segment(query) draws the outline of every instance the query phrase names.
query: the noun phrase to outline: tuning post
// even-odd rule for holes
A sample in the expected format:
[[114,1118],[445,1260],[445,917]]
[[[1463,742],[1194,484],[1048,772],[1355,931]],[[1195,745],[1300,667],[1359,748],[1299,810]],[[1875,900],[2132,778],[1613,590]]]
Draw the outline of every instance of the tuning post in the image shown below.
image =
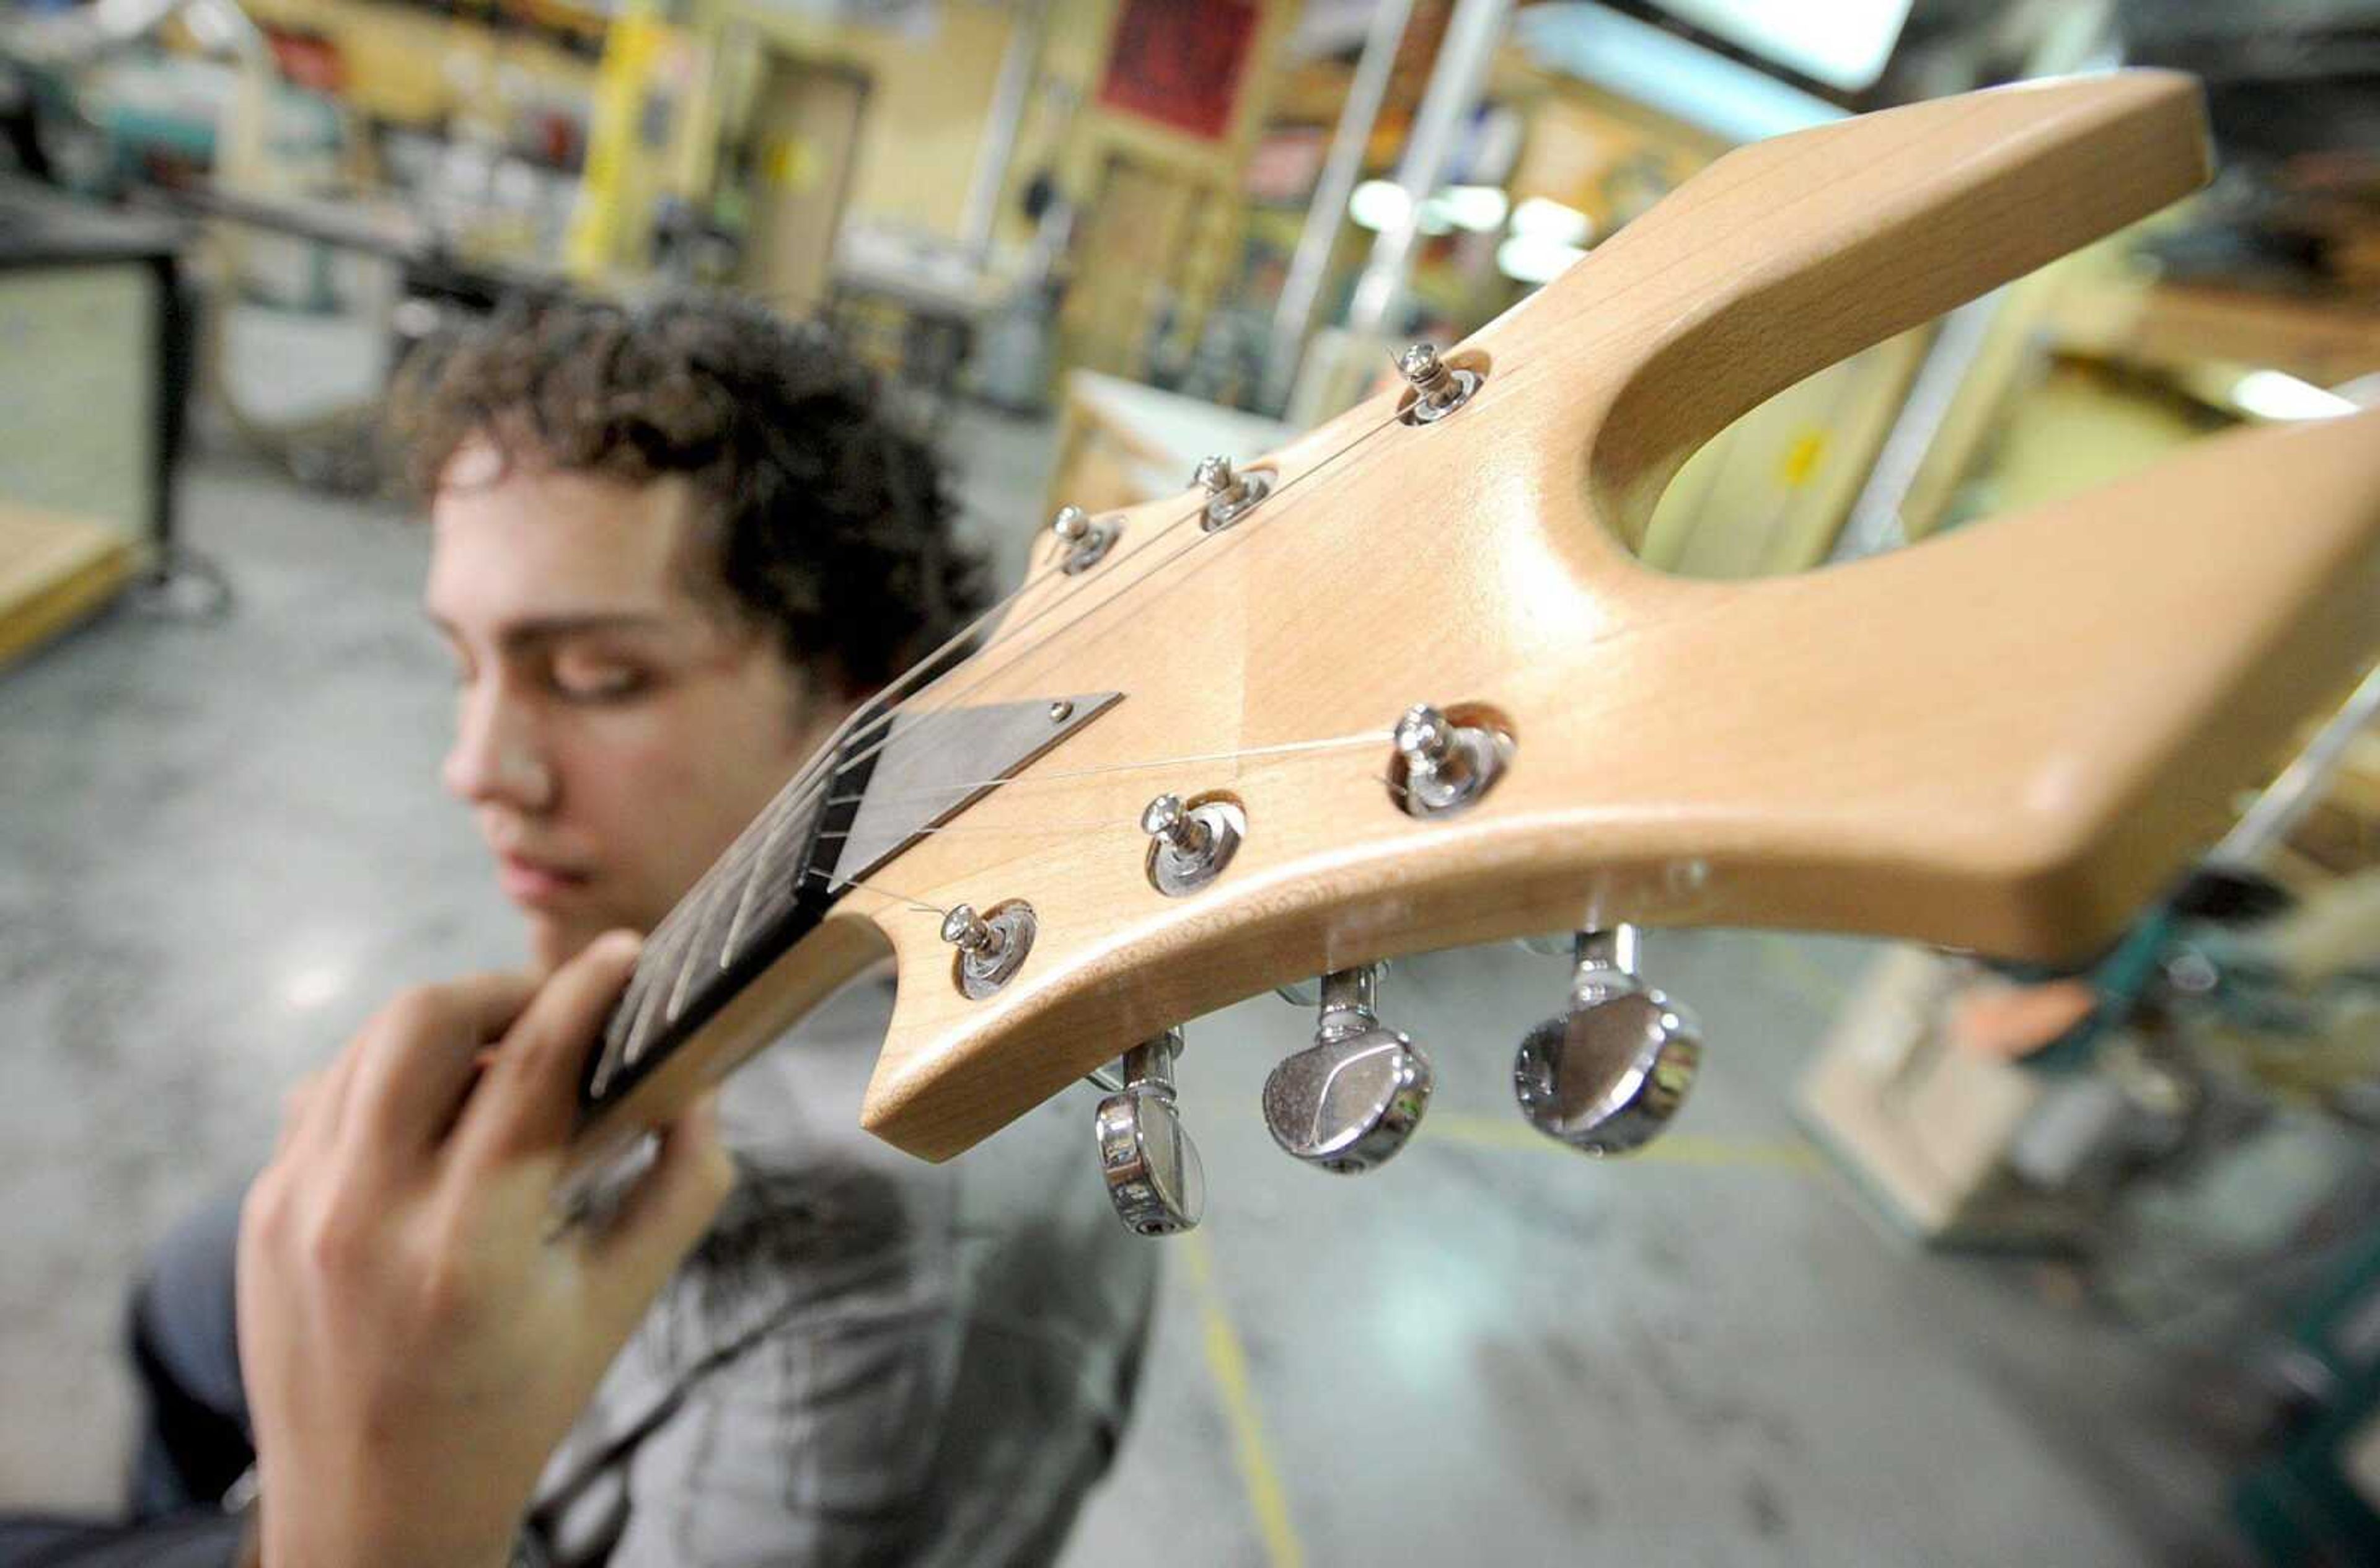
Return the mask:
[[1123,1223],[1138,1234],[1158,1237],[1195,1228],[1202,1215],[1205,1193],[1202,1161],[1181,1120],[1173,1079],[1173,1066],[1184,1045],[1180,1029],[1169,1029],[1135,1046],[1121,1061],[1120,1088],[1100,1101],[1095,1119],[1101,1172],[1111,1199]]
[[1062,549],[1061,570],[1068,575],[1077,575],[1097,565],[1108,553],[1122,530],[1116,526],[1098,523],[1080,506],[1067,505],[1060,508],[1050,526]]
[[1281,1061],[1269,1076],[1262,1095],[1263,1116],[1274,1140],[1286,1153],[1336,1173],[1358,1174],[1375,1168],[1402,1149],[1425,1112],[1434,1082],[1429,1062],[1407,1036],[1382,1027],[1375,1011],[1378,966],[1367,966],[1330,973],[1320,981],[1320,1003],[1314,1045]]
[[1409,424],[1425,425],[1442,419],[1466,404],[1483,383],[1477,372],[1446,365],[1432,344],[1418,341],[1403,350],[1397,359],[1397,369],[1415,391],[1414,400],[1401,417]]
[[1537,1026],[1523,1040],[1514,1061],[1514,1092],[1521,1110],[1531,1124],[1562,1143],[1597,1156],[1624,1154],[1640,1147],[1667,1128],[1697,1075],[1702,1049],[1702,1029],[1692,1012],[1638,978],[1638,932],[1625,924],[1579,933],[1574,943],[1572,981],[1566,1013]]
[[1187,807],[1177,795],[1167,793],[1154,797],[1144,809],[1139,824],[1150,839],[1145,868],[1150,883],[1167,896],[1183,896],[1212,881],[1229,865],[1246,830],[1245,815],[1236,804],[1220,798]]
[[1227,456],[1211,456],[1201,460],[1194,472],[1193,484],[1205,492],[1207,498],[1201,521],[1202,531],[1214,532],[1231,526],[1265,499],[1272,488],[1269,477],[1261,472],[1237,473]]
[[1499,778],[1512,748],[1509,736],[1490,725],[1463,723],[1426,702],[1410,708],[1398,721],[1391,739],[1397,755],[1390,782],[1401,808],[1415,817],[1432,817],[1461,810],[1482,796]]
[[998,991],[1020,969],[1033,943],[1037,924],[1031,906],[1016,900],[996,906],[988,916],[980,915],[971,905],[960,903],[946,913],[941,930],[942,939],[956,949],[953,978],[964,996],[978,1001]]

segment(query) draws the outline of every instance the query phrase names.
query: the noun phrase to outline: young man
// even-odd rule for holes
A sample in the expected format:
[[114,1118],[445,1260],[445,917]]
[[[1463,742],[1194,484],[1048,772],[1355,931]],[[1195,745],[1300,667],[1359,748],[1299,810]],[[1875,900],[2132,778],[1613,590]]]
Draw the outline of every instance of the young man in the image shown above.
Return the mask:
[[[358,1041],[331,1079],[406,1100],[399,1064],[416,1051],[443,1061],[549,1007],[544,1035],[567,1041],[592,1030],[619,958],[587,952],[600,932],[650,930],[856,704],[941,641],[978,603],[972,563],[950,542],[947,502],[927,453],[880,417],[867,380],[821,334],[733,304],[678,302],[636,313],[572,303],[506,320],[415,366],[398,401],[435,535],[426,608],[455,656],[459,706],[443,783],[472,809],[541,969],[577,975],[571,1003],[529,1003],[520,982],[472,981],[385,1013]],[[1032,1563],[1054,1558],[1083,1494],[1107,1465],[1127,1413],[1153,1288],[1155,1256],[1112,1220],[1091,1161],[1087,1106],[1055,1102],[945,1168],[906,1161],[857,1132],[857,1101],[890,1001],[882,985],[863,983],[728,1082],[719,1117],[738,1176],[725,1205],[542,1469],[523,1525],[527,1551],[565,1564]],[[135,1505],[152,1514],[206,1503],[249,1464],[249,1416],[231,1343],[282,1367],[310,1355],[233,1314],[230,1211],[205,1216],[169,1241],[134,1306],[135,1346],[153,1413]],[[394,1221],[325,1218],[323,1191],[388,1180],[372,1141],[406,1116],[356,1119],[357,1089],[310,1093],[252,1209],[238,1307],[279,1326],[356,1319],[328,1309],[354,1230],[383,1238]],[[500,1498],[523,1445],[481,1402],[480,1421],[447,1434],[457,1455],[492,1444],[484,1487]],[[540,1355],[583,1366],[585,1350],[520,1340],[521,1416],[576,1384],[528,1365]],[[354,1381],[372,1353],[352,1331],[280,1385]],[[681,1221],[699,1206],[702,1137],[678,1132],[678,1176],[653,1208]],[[441,1384],[381,1376],[397,1431],[414,1430]],[[273,1495],[296,1462],[266,1451],[263,1516],[321,1506]],[[447,1144],[469,1144],[471,1104],[458,1125],[431,1117]],[[355,1216],[404,1204],[355,1201]]]

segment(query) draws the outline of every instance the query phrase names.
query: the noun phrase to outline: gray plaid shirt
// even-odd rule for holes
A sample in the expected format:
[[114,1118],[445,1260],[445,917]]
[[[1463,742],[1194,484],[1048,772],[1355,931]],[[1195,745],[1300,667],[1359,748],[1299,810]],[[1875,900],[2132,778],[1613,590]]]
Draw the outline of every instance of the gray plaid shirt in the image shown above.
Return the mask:
[[1126,1420],[1153,1295],[1158,1248],[1126,1233],[1110,1209],[1097,1172],[1087,1092],[1069,1090],[948,1165],[916,1162],[858,1131],[858,1102],[889,1013],[889,989],[873,980],[853,987],[728,1081],[722,1122],[741,1178],[712,1233],[657,1303],[545,1471],[528,1523],[532,1538],[556,1563],[619,1568],[1046,1562],[1055,1556],[1082,1496],[1106,1467]]

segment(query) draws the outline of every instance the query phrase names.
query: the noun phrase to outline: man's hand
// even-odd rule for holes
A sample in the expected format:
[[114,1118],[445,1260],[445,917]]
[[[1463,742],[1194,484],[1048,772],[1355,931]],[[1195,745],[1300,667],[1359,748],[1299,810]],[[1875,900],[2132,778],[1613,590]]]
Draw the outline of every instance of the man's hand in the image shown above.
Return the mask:
[[502,1563],[538,1473],[657,1292],[709,1224],[733,1180],[708,1100],[664,1131],[658,1161],[601,1233],[554,1232],[552,1206],[574,1121],[578,1071],[638,951],[633,937],[613,932],[543,981],[497,975],[405,992],[369,1023],[333,1066],[292,1095],[279,1148],[243,1207],[237,1276],[239,1345],[260,1453],[265,1562],[272,1568]]

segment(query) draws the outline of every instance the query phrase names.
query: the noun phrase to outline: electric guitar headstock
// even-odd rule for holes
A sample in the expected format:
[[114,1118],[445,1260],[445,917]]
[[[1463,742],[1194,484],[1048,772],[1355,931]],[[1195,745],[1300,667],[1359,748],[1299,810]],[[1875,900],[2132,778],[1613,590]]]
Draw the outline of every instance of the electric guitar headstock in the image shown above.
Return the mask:
[[1584,932],[1573,1037],[1535,1040],[1544,1078],[1530,1115],[1588,1148],[1622,1149],[1658,1126],[1694,1065],[1691,1021],[1631,979],[1626,925],[1697,923],[1886,933],[2027,959],[2084,955],[2219,829],[2228,797],[2380,637],[2380,423],[2366,416],[2211,440],[2138,479],[1886,555],[1797,577],[1725,583],[1663,577],[1631,554],[1666,483],[1697,445],[1784,386],[2165,205],[2204,181],[2207,152],[2196,85],[2171,73],[2132,72],[2006,88],[1888,111],[1737,150],[1464,345],[1406,363],[1410,384],[1172,499],[1099,517],[1064,514],[970,652],[864,711],[655,934],[588,1082],[589,1158],[665,1113],[859,970],[891,960],[898,1000],[864,1111],[869,1130],[926,1159],[952,1156],[1073,1081],[1130,1051],[1136,1079],[1100,1130],[1118,1190],[1143,1181],[1151,1228],[1164,1228],[1168,1030],[1271,986],[1328,974],[1341,1027],[1275,1076],[1266,1107],[1277,1137],[1318,1162],[1355,1168],[1391,1152],[1427,1095],[1427,1067],[1370,1018],[1365,966],[1399,954],[1565,929]]

